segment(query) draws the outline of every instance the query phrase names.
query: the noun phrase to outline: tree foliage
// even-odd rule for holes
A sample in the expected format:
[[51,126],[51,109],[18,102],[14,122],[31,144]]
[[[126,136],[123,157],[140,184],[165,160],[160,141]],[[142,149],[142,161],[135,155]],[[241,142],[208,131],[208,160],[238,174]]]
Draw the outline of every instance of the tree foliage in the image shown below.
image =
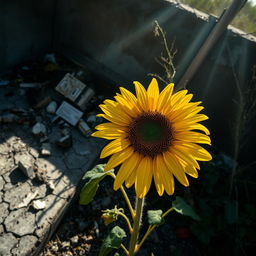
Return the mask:
[[[243,7],[238,13],[234,19],[231,24],[236,27],[246,32],[251,34],[256,35],[256,26],[255,28],[256,20],[256,6],[251,3],[252,2],[247,1],[247,2]],[[222,13],[224,9],[228,8],[232,1],[233,0],[180,0],[179,2],[189,5],[194,8],[202,11],[216,16],[220,16]]]

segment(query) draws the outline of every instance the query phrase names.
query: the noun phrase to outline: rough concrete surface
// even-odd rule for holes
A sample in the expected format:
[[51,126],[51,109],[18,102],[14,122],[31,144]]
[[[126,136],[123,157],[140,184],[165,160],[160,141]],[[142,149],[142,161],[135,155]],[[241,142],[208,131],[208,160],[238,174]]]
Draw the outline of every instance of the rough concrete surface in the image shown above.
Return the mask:
[[[56,227],[72,199],[76,191],[77,186],[81,179],[85,171],[89,169],[95,161],[103,145],[103,140],[85,137],[76,127],[66,127],[71,135],[73,143],[69,148],[62,148],[57,146],[56,142],[60,136],[63,127],[55,123],[50,123],[41,116],[41,112],[36,113],[46,125],[48,138],[47,143],[51,144],[51,155],[47,156],[40,154],[40,150],[42,145],[41,138],[32,134],[32,125],[15,123],[9,124],[1,124],[0,135],[0,256],[18,256],[37,255],[42,247]],[[19,162],[33,169],[33,176],[26,176],[20,167]],[[39,199],[43,206],[42,209],[36,209],[34,202]]]

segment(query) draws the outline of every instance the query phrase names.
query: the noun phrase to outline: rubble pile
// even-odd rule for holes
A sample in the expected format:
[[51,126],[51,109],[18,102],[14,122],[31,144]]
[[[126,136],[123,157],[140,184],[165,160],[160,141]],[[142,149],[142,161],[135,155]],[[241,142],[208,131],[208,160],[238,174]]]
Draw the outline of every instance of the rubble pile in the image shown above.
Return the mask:
[[85,171],[89,169],[96,160],[103,145],[103,140],[92,138],[90,136],[93,127],[103,121],[95,115],[97,103],[103,99],[96,95],[92,77],[89,73],[58,57],[53,54],[47,54],[44,59],[18,67],[8,74],[0,78],[0,174],[0,255],[35,255],[39,253],[45,241],[49,238],[74,195],[77,186]]

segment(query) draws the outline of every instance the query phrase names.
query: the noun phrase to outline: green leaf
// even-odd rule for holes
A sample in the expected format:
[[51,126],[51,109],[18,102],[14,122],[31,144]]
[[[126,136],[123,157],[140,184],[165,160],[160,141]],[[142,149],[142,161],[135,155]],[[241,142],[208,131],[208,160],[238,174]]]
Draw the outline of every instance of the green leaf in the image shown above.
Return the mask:
[[161,224],[163,220],[162,217],[162,210],[149,210],[147,211],[148,223],[151,225],[157,224],[155,225]]
[[100,250],[99,256],[105,256],[109,254],[112,250],[112,249],[116,249],[120,248],[123,238],[127,237],[126,236],[126,234],[124,230],[118,226],[115,226],[110,232],[103,242],[103,243]]
[[83,205],[85,205],[91,202],[93,199],[99,187],[99,185],[100,181],[108,175],[109,175],[110,172],[113,172],[113,170],[111,170],[107,172],[104,171],[104,166],[106,165],[101,164],[94,167],[94,168],[86,173],[83,178],[84,180],[88,180],[85,184],[81,191],[80,195],[80,199],[79,203]]
[[192,207],[185,202],[181,197],[177,196],[175,201],[173,201],[172,206],[176,212],[178,212],[180,214],[191,217],[192,218],[195,220],[199,221],[200,219],[200,218],[195,212]]

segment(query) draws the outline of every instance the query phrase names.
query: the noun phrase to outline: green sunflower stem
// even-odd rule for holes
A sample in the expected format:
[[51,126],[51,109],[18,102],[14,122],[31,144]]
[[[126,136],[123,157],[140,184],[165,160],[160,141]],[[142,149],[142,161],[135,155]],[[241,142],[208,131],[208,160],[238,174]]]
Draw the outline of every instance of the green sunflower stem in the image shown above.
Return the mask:
[[144,198],[140,199],[141,198],[136,197],[135,215],[133,226],[133,229],[131,234],[129,250],[129,256],[134,256],[137,251],[136,244],[137,246],[137,241],[139,233],[139,229],[141,222],[142,214],[144,203]]
[[131,214],[131,215],[134,220],[135,216],[135,213],[130,201],[128,196],[123,186],[121,186],[120,189],[126,202]]
[[[131,214],[131,215],[134,220],[135,216],[135,213],[130,201],[130,200],[123,186],[121,185],[120,189],[126,202]],[[109,173],[109,174],[115,181],[116,175],[114,173]]]

